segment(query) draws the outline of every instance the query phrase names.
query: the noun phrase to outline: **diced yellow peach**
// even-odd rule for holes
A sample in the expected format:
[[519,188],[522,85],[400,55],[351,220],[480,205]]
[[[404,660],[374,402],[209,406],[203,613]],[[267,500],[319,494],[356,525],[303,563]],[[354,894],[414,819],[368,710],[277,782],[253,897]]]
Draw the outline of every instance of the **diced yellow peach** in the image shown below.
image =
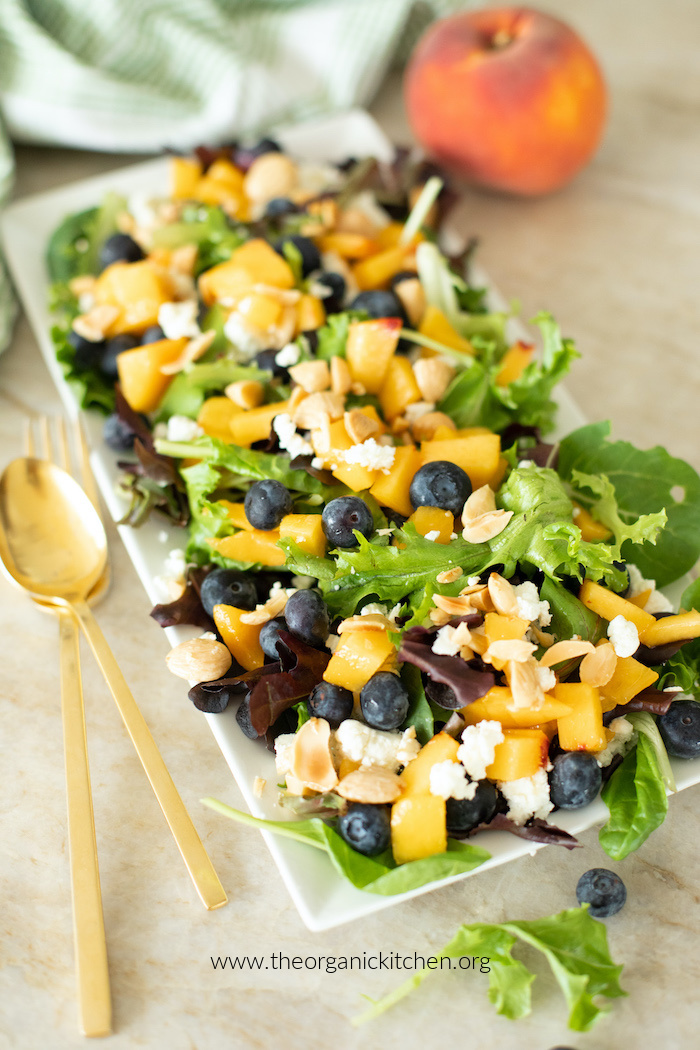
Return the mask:
[[196,195],[196,189],[202,170],[201,164],[196,158],[176,157],[171,157],[170,166],[170,176],[171,196],[176,199],[194,199]]
[[607,741],[602,720],[602,706],[598,689],[585,683],[566,683],[557,683],[554,692],[555,698],[573,709],[571,714],[558,718],[557,723],[560,747],[568,751],[583,751],[596,752],[605,748]]
[[459,742],[447,733],[439,732],[424,745],[413,760],[405,768],[400,777],[403,795],[410,794],[430,793],[430,771],[434,765],[444,761],[456,761]]
[[421,454],[423,463],[438,460],[444,460],[457,464],[468,474],[474,490],[488,483],[499,467],[500,453],[500,435],[488,433],[468,437],[437,441],[426,441],[421,444]]
[[225,183],[241,192],[243,191],[244,175],[242,171],[230,161],[225,158],[217,158],[208,168],[206,174],[212,180]]
[[510,781],[532,776],[547,764],[549,743],[548,737],[540,729],[504,729],[504,741],[496,746],[494,761],[486,770],[486,777],[491,780]]
[[523,708],[514,708],[511,691],[508,687],[494,686],[485,696],[461,709],[461,713],[468,724],[475,724],[483,720],[494,720],[500,722],[503,728],[534,728],[570,713],[572,708],[546,693],[543,703],[539,707]]
[[348,464],[343,461],[342,453],[353,446],[353,442],[347,433],[343,419],[330,425],[330,432],[331,450],[322,454],[319,458],[330,468],[333,476],[356,492],[363,491],[371,487],[379,472],[358,464]]
[[233,443],[230,423],[232,419],[243,412],[243,409],[227,397],[221,396],[207,398],[203,403],[197,417],[197,423],[208,436],[227,443]]
[[610,621],[617,615],[621,615],[636,625],[640,634],[657,623],[652,614],[646,612],[607,588],[586,579],[579,590],[579,600],[588,608],[604,619]]
[[385,631],[369,630],[356,630],[342,635],[340,642],[329,662],[323,677],[325,681],[342,686],[353,692],[359,692],[366,683],[379,669],[395,648]]
[[117,366],[121,388],[124,396],[133,411],[147,413],[155,410],[174,377],[161,372],[162,366],[170,364],[177,360],[187,344],[187,338],[175,340],[163,340],[121,352],[117,357]]
[[199,289],[205,304],[210,305],[217,300],[226,298],[236,301],[251,290],[254,284],[264,284],[291,290],[294,286],[294,275],[288,263],[264,239],[256,238],[246,242],[232,252],[230,259],[204,272],[199,279]]
[[381,418],[375,406],[371,404],[358,407],[358,410],[367,416],[377,424],[379,429],[377,433],[386,433],[389,428],[387,426]]
[[390,508],[407,517],[412,513],[413,509],[409,496],[409,489],[413,477],[421,465],[421,458],[418,449],[414,446],[398,446],[395,451],[395,458],[389,474],[385,475],[380,473],[370,490],[370,494],[382,505]]
[[401,318],[380,318],[362,322],[354,322],[350,324],[346,348],[347,361],[353,380],[362,384],[368,394],[376,394],[381,390],[398,343],[401,326]]
[[283,565],[285,561],[285,553],[276,545],[279,538],[279,530],[264,531],[252,529],[238,532],[232,535],[221,538],[208,538],[207,543],[222,556],[237,561],[268,566],[274,566]]
[[253,531],[254,527],[248,521],[243,503],[236,503],[223,499],[219,499],[218,504],[224,507],[227,513],[228,518],[233,526],[238,529],[242,529],[248,531]]
[[316,330],[324,325],[326,320],[326,313],[321,299],[309,294],[303,294],[300,298],[296,306],[296,333]]
[[320,514],[292,514],[284,516],[279,527],[280,537],[291,539],[305,552],[314,556],[323,557],[326,551],[326,540],[322,525],[322,519]]
[[446,814],[446,803],[443,798],[430,794],[420,794],[402,797],[392,805],[391,820],[391,840],[393,856],[398,865],[447,851]]
[[652,588],[648,588],[638,594],[628,596],[627,600],[638,607],[644,609],[652,593]]
[[269,295],[253,292],[242,297],[238,303],[237,310],[244,318],[246,323],[264,330],[279,324],[283,308],[279,300]]
[[611,532],[601,523],[595,520],[587,510],[575,501],[571,501],[574,509],[573,516],[574,523],[581,529],[581,537],[584,541],[591,542],[595,542],[601,540],[606,540],[610,538]]
[[640,641],[647,646],[655,646],[697,638],[700,634],[700,613],[696,609],[662,618],[646,629],[640,635]]
[[376,253],[378,246],[377,241],[369,237],[354,233],[337,232],[323,235],[318,240],[318,246],[322,252],[335,252],[344,259],[359,260]]
[[[475,352],[472,344],[458,333],[443,312],[434,306],[428,305],[419,327],[419,332],[427,337],[452,349],[473,357]],[[432,355],[435,351],[429,350],[423,352]]]
[[384,417],[390,421],[402,415],[408,406],[421,400],[421,395],[412,366],[407,357],[395,356],[391,358],[387,372],[379,394],[379,400]]
[[[377,241],[382,248],[387,249],[392,248],[397,246],[403,232],[404,224],[400,222],[392,221],[380,230],[376,237]],[[425,236],[422,232],[418,232],[411,241],[411,248],[425,240]],[[408,269],[412,268],[407,266]]]
[[515,616],[492,613],[486,613],[484,620],[484,632],[490,644],[495,641],[508,640],[517,640],[523,638],[529,626],[529,621]]
[[369,290],[386,288],[391,278],[405,268],[406,250],[400,247],[393,247],[372,255],[357,263],[353,268],[354,277],[360,290]]
[[241,622],[241,617],[247,610],[221,604],[214,607],[213,615],[216,626],[223,639],[233,656],[245,670],[252,670],[262,666],[266,660],[259,641],[260,630],[262,625],[252,625]]
[[141,333],[148,327],[157,323],[160,306],[170,298],[170,290],[167,280],[147,258],[133,263],[117,262],[106,268],[97,279],[94,292],[96,304],[110,304],[119,310],[119,314],[106,331],[108,336],[127,333]]
[[532,359],[534,352],[534,345],[528,344],[518,341],[508,349],[502,360],[500,369],[496,376],[496,384],[504,388],[519,378]]
[[288,402],[284,401],[261,406],[257,408],[246,410],[232,417],[230,424],[230,441],[241,446],[249,446],[253,443],[268,438],[272,425],[273,420],[276,415],[286,413],[288,409]]
[[449,544],[454,528],[454,515],[450,512],[434,507],[420,506],[409,516],[409,521],[414,524],[417,532],[424,537],[432,533],[439,533],[434,538],[435,542],[443,544]]
[[658,680],[659,674],[632,657],[617,658],[615,670],[611,678],[605,685],[600,687],[604,712],[610,710],[619,704],[624,705],[643,690],[653,685]]

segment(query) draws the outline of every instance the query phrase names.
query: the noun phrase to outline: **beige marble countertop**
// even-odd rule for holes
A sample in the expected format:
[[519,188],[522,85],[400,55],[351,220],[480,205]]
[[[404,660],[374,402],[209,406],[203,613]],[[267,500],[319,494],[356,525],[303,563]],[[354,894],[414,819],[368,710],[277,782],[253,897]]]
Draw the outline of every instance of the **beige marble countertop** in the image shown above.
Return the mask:
[[[689,1048],[697,1045],[698,938],[700,934],[700,790],[692,788],[671,801],[668,819],[638,853],[619,865],[607,861],[593,831],[581,836],[585,848],[571,853],[554,848],[327,933],[313,935],[304,928],[258,833],[227,822],[199,804],[205,794],[239,805],[242,800],[205,721],[187,701],[180,683],[165,672],[166,639],[148,615],[149,603],[112,528],[114,586],[97,614],[136,695],[230,896],[228,907],[208,914],[197,900],[113,705],[88,653],[84,653],[84,678],[95,811],[114,1006],[114,1048],[215,1049],[233,1047],[340,1048],[455,1044],[540,1050],[556,1044],[600,1050],[622,1044]],[[529,203],[469,192],[461,206],[460,223],[483,240],[479,258],[507,297],[519,297],[526,317],[550,308],[584,354],[569,385],[589,418],[612,418],[615,434],[647,447],[659,442],[700,468],[700,299],[698,292],[700,241],[700,74],[697,59],[700,13],[694,0],[547,1],[546,7],[578,26],[601,58],[611,86],[612,112],[604,145],[592,166],[566,191]],[[0,1047],[61,1050],[82,1046],[76,1023],[60,716],[56,623],[1,581],[0,634],[3,639],[0,720],[2,838],[0,842]],[[281,953],[289,956],[348,955],[374,951],[431,953],[463,922],[537,917],[575,904],[575,883],[584,869],[601,864],[621,872],[628,888],[628,905],[607,924],[614,957],[626,964],[622,982],[629,993],[589,1035],[566,1032],[564,1005],[550,976],[539,965],[532,1017],[516,1024],[496,1016],[486,999],[486,976],[437,974],[399,1007],[359,1032],[349,1025],[365,994],[376,997],[397,986],[397,972],[214,972],[211,956]],[[0,360],[0,466],[21,452],[21,423],[26,411],[58,411],[58,399],[26,323],[20,320],[11,349]],[[130,158],[26,148],[19,151],[18,196],[127,163]],[[372,110],[396,141],[407,138],[397,81],[388,81]]]

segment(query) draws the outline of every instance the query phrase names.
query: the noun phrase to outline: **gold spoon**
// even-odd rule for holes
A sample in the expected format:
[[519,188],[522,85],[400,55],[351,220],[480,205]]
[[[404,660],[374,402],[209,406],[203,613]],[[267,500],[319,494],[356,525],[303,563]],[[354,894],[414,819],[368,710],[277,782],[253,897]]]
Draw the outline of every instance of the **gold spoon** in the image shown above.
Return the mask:
[[208,910],[220,907],[228,901],[224,890],[141,713],[110,649],[85,599],[103,575],[107,559],[107,539],[101,520],[89,498],[68,473],[48,461],[27,457],[12,461],[0,479],[0,557],[13,579],[34,597],[48,599],[55,605],[71,611],[85,634],[114,698],[122,718],[200,897]]

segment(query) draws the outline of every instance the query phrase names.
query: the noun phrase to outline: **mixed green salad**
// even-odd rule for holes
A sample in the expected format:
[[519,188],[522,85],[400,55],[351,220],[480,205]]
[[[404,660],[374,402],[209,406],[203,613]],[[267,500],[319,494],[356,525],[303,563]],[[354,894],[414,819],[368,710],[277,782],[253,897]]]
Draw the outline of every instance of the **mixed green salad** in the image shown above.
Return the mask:
[[[636,849],[663,820],[674,783],[669,756],[687,760],[700,755],[700,616],[700,582],[688,586],[675,610],[661,590],[693,569],[700,553],[700,478],[690,466],[659,447],[644,451],[611,437],[609,423],[592,423],[550,444],[557,409],[551,393],[579,354],[549,314],[535,318],[532,343],[511,338],[508,314],[490,309],[487,292],[469,282],[470,254],[450,259],[438,247],[436,231],[451,197],[437,173],[400,152],[392,166],[365,159],[335,166],[301,163],[265,139],[256,148],[209,150],[171,159],[171,185],[155,197],[109,195],[100,206],[65,219],[48,245],[57,353],[84,406],[105,412],[105,440],[119,454],[126,521],[136,526],[156,512],[182,527],[184,540],[163,571],[164,600],[152,613],[162,625],[195,624],[205,633],[172,649],[169,669],[191,683],[190,698],[201,711],[220,715],[230,704],[249,745],[274,749],[278,784],[255,786],[275,793],[290,820],[264,821],[210,802],[228,816],[303,841],[327,853],[336,869],[367,893],[393,894],[471,869],[488,859],[489,829],[574,849],[576,839],[557,826],[557,813],[587,805],[600,794],[610,812],[599,842],[617,861]],[[521,930],[497,937],[504,953]]]

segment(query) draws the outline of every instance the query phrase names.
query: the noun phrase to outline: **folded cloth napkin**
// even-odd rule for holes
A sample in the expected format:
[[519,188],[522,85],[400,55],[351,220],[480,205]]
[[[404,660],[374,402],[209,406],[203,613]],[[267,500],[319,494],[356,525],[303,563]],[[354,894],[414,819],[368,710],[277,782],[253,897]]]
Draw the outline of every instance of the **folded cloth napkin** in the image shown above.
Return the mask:
[[[13,166],[9,140],[105,151],[154,152],[163,147],[187,148],[199,143],[223,141],[234,136],[253,136],[269,126],[368,103],[392,62],[403,60],[428,22],[466,4],[460,0],[181,0],[3,0],[0,33],[0,106],[6,130],[0,124],[0,202],[10,190]],[[13,316],[13,298],[0,261],[0,351],[7,345]]]

